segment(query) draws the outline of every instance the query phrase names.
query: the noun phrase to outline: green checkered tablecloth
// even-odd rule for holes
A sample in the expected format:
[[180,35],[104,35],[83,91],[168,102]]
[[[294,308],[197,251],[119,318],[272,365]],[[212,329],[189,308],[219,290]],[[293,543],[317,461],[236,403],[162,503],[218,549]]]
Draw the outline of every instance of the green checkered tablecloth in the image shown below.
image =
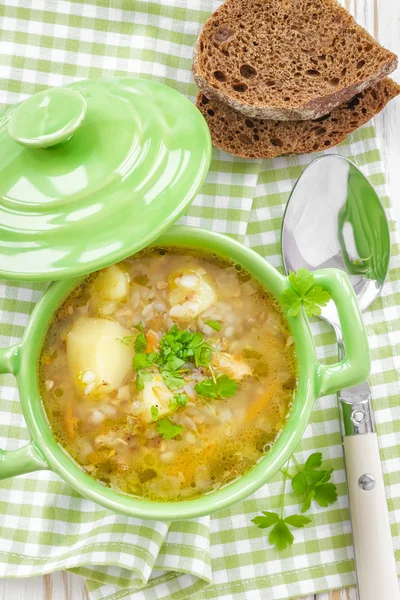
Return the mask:
[[[318,401],[296,457],[300,460],[319,449],[335,469],[334,479],[339,491],[339,501],[328,509],[314,508],[311,526],[296,532],[295,545],[280,553],[269,547],[265,533],[250,522],[260,510],[276,509],[282,484],[280,474],[250,498],[214,516],[177,523],[146,522],[115,515],[82,498],[51,472],[36,473],[0,482],[0,577],[28,577],[67,568],[86,577],[91,600],[154,600],[158,599],[227,600],[274,600],[290,598],[318,591],[354,585],[355,579],[341,441],[335,397],[329,396]],[[0,5],[0,103],[3,108],[45,88],[65,84],[81,78],[121,75],[135,75],[163,82],[194,99],[196,91],[190,72],[192,48],[203,21],[221,3],[215,0],[136,0],[127,1],[7,0]],[[233,235],[281,269],[279,246],[281,220],[288,194],[303,168],[310,162],[310,156],[262,161],[237,160],[215,149],[207,182],[181,222]],[[389,213],[394,255],[384,294],[365,316],[373,360],[371,378],[396,555],[400,562],[400,405],[399,388],[400,362],[400,249],[391,212],[373,126],[368,125],[351,136],[338,150],[358,164],[374,183]],[[2,347],[17,342],[45,285],[0,282],[0,330]],[[12,377],[2,376],[0,394],[0,447],[14,450],[29,440]],[[333,336],[327,325],[316,321],[313,326],[320,357],[334,360],[336,350]],[[295,497],[288,495],[288,513],[299,510]]]

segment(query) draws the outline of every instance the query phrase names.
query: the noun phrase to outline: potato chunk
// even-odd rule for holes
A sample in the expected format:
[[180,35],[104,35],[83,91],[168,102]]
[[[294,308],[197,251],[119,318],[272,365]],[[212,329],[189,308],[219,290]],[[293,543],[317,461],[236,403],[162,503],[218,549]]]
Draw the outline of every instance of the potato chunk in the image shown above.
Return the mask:
[[170,312],[171,316],[183,321],[188,321],[198,316],[216,302],[217,296],[211,281],[204,273],[203,269],[185,269],[181,271],[173,273],[170,277],[170,285],[169,302],[171,307]]
[[247,376],[251,376],[252,372],[251,368],[241,356],[237,356],[222,352],[213,352],[211,363],[216,370],[227,375],[232,378],[239,380]]
[[75,322],[67,339],[67,362],[80,390],[89,395],[101,393],[108,393],[119,388],[133,371],[132,362],[134,352],[133,347],[122,343],[120,338],[132,335],[131,331],[123,327],[117,322],[99,318],[90,318],[84,317]]
[[173,396],[174,395],[165,384],[161,374],[157,374],[149,381],[144,382],[144,388],[140,393],[139,400],[135,402],[132,408],[132,413],[135,415],[140,416],[145,423],[149,423],[152,421],[151,410],[151,406],[156,406],[158,410],[158,416],[159,418],[170,412],[169,403]]
[[117,265],[113,265],[100,272],[94,283],[95,292],[103,299],[115,301],[121,301],[127,296],[129,289],[129,279],[127,273]]

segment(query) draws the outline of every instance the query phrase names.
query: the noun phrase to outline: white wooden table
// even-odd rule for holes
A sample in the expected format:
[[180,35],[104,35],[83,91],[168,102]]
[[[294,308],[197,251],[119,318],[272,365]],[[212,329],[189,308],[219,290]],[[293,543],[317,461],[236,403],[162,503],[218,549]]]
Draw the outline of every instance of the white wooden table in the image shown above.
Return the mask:
[[[0,600],[80,600],[89,599],[82,578],[63,572],[41,577],[19,580],[0,580]],[[345,0],[345,5],[362,25],[384,45],[400,56],[400,0]],[[394,206],[397,220],[400,225],[400,100],[396,99],[376,119],[376,123],[380,146],[387,175],[391,199]],[[302,600],[356,600],[356,590],[344,590],[310,597]],[[400,84],[400,69],[393,76]]]

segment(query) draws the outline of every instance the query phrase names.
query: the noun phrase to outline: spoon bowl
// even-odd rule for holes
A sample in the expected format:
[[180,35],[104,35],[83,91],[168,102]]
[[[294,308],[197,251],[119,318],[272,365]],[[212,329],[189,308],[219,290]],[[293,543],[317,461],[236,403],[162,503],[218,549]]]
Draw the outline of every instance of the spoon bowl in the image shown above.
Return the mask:
[[[339,268],[346,272],[355,291],[361,311],[366,310],[381,292],[388,270],[390,254],[390,238],[388,225],[384,209],[373,187],[357,167],[348,159],[339,155],[325,155],[313,161],[305,170],[293,189],[285,211],[282,230],[282,253],[286,272],[304,267],[311,271],[323,268]],[[334,326],[335,330],[340,327],[338,314],[334,305],[331,301],[327,306],[322,308],[321,318]]]

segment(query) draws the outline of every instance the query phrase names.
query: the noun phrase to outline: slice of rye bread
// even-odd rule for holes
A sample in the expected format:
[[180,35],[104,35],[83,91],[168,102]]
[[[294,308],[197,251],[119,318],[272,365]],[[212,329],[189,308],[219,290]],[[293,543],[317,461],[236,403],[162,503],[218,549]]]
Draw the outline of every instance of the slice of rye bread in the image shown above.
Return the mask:
[[397,56],[377,43],[336,0],[227,0],[206,22],[197,41],[194,55],[193,72],[197,85],[207,96],[224,102],[247,116],[280,120],[314,119],[324,115],[343,102],[391,73],[397,67]]
[[216,100],[211,100],[201,92],[197,98],[197,105],[207,121],[213,142],[215,146],[233,155],[245,158],[271,158],[282,155],[309,153],[330,148],[341,142],[347,135],[368,121],[376,114],[381,111],[390,100],[400,94],[400,86],[389,77],[355,95],[351,100],[343,103],[327,115],[313,120],[303,121],[284,121],[252,119]]

